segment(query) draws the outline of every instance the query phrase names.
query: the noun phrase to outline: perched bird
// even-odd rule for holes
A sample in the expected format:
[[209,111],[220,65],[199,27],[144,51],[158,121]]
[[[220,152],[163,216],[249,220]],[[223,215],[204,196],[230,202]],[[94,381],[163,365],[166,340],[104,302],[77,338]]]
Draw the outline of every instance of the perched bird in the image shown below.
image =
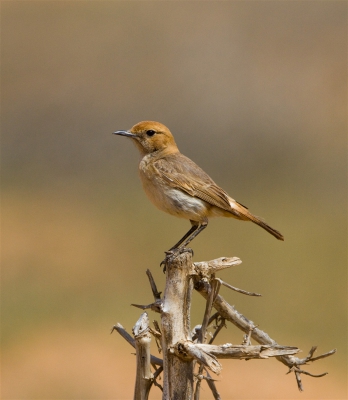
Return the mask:
[[188,245],[208,224],[208,218],[217,216],[230,217],[245,221],[252,221],[280,240],[284,240],[283,234],[271,227],[258,217],[251,214],[247,208],[232,198],[221,188],[197,165],[190,159],[179,152],[173,136],[168,128],[159,122],[149,121],[144,121],[136,124],[128,131],[119,130],[113,133],[131,138],[138,148],[142,156],[139,166],[140,177],[146,194],[155,206],[161,210],[177,217],[188,219],[191,223],[191,228],[169,251],[181,249]]

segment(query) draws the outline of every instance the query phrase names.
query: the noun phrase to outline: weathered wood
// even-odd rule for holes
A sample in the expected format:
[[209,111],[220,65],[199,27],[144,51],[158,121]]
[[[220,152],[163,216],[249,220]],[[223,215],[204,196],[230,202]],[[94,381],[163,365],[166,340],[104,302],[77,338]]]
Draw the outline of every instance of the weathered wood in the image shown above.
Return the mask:
[[[211,261],[192,264],[191,252],[185,251],[172,254],[166,258],[166,285],[163,299],[158,291],[150,271],[147,272],[155,302],[148,305],[134,305],[143,309],[150,308],[161,315],[161,330],[158,325],[153,329],[149,328],[147,314],[143,314],[133,329],[136,339],[132,338],[119,323],[112,328],[118,331],[137,351],[137,374],[134,400],[147,400],[151,385],[154,384],[163,390],[163,400],[193,400],[199,400],[201,381],[206,380],[215,400],[220,400],[220,396],[210,375],[208,369],[219,375],[222,368],[218,360],[222,358],[245,359],[260,359],[275,357],[289,368],[295,375],[299,389],[303,390],[301,379],[301,374],[322,378],[326,373],[315,375],[303,370],[299,366],[327,357],[335,353],[336,349],[313,358],[316,347],[312,348],[307,357],[300,359],[294,355],[300,351],[297,347],[281,346],[267,334],[228,303],[217,293],[221,284],[239,292],[254,296],[258,294],[233,287],[215,276],[218,271],[241,263],[240,259],[223,257]],[[211,344],[221,329],[225,325],[225,321],[230,321],[246,334],[242,345],[225,344],[220,346]],[[193,286],[207,301],[203,322],[195,327],[192,339],[190,329],[190,309]],[[150,332],[157,340],[161,339],[164,361],[150,355]],[[206,330],[213,321],[216,321],[215,332],[208,344],[204,343]],[[163,388],[156,380],[163,369]],[[199,364],[198,374],[193,373],[194,364]],[[250,338],[261,344],[257,346],[251,346]],[[218,311],[210,317],[212,306]],[[154,366],[155,374],[151,374],[150,363]],[[196,391],[192,390],[196,379]],[[154,364],[161,365],[158,369]]]
[[190,341],[180,341],[175,346],[175,354],[183,359],[193,358],[213,372],[217,374],[221,373],[222,366],[217,360],[217,358],[233,359],[265,359],[270,357],[274,357],[282,355],[294,355],[300,351],[299,348],[286,346],[263,346],[259,345],[255,346],[237,345],[228,344],[220,345],[203,344],[199,343],[193,343]]
[[284,355],[292,355],[296,354],[301,351],[297,347],[283,346],[279,345],[273,346],[267,346],[259,345],[251,346],[226,344],[222,345],[201,344],[193,344],[196,348],[205,352],[220,359],[222,358],[231,359],[262,359]]
[[190,315],[191,295],[193,287],[192,281],[189,273],[192,267],[192,257],[190,252],[184,252],[166,264],[166,285],[164,293],[161,315],[163,360],[164,366],[163,389],[163,400],[191,400],[193,391],[193,359],[185,360],[176,356],[174,349],[175,344],[182,340],[191,340],[190,325]]
[[134,400],[147,400],[149,395],[150,390],[153,380],[153,376],[151,372],[150,363],[150,353],[151,335],[149,332],[149,320],[146,312],[142,314],[133,328],[133,332],[135,341],[136,355],[136,379],[134,393]]
[[[134,349],[135,347],[135,340],[125,329],[120,323],[118,323],[112,327],[111,334],[115,329]],[[151,355],[150,360],[151,364],[158,365],[162,367],[163,367],[163,360],[155,356]]]
[[[217,360],[215,356],[199,347],[195,344],[190,341],[183,341],[178,342],[175,346],[175,354],[179,357],[185,360],[189,360],[191,358],[195,359],[216,374],[220,374],[222,367],[220,363]],[[210,344],[206,346],[211,346]]]

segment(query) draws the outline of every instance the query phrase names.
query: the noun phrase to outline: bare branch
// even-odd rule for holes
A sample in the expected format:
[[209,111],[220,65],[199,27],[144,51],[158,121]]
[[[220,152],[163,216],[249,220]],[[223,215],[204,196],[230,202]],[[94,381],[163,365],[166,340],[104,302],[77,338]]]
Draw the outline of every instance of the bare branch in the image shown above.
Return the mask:
[[[309,361],[313,362],[318,360],[324,358],[328,357],[336,353],[337,349],[334,349],[330,351],[319,356],[315,357],[311,357],[308,361]],[[313,352],[313,354],[317,347],[315,345],[315,349]],[[313,350],[313,347],[312,348]]]
[[[217,374],[221,373],[222,366],[217,360],[215,356],[198,347],[200,345],[192,343],[191,341],[185,341],[183,340],[176,343],[174,347],[175,354],[179,357],[184,359],[188,359],[192,358],[196,360],[208,368],[213,372]],[[211,345],[202,345],[209,347]]]
[[117,323],[117,324],[113,326],[110,333],[113,333],[114,329],[115,330],[130,344],[135,348],[135,341],[133,337],[129,334],[121,324]]
[[[312,347],[306,357],[300,358],[295,356],[300,350],[294,347],[280,345],[227,302],[218,293],[221,285],[250,296],[260,296],[260,294],[239,289],[215,277],[216,272],[241,263],[237,257],[229,258],[224,257],[214,260],[192,264],[192,252],[183,248],[172,256],[165,259],[166,281],[165,293],[162,300],[150,271],[146,272],[148,276],[155,302],[145,305],[132,305],[142,309],[150,309],[161,314],[161,330],[158,323],[154,320],[155,330],[148,327],[147,313],[143,314],[134,328],[134,332],[138,338],[146,338],[149,343],[150,333],[154,336],[160,352],[161,348],[158,341],[162,339],[163,361],[151,355],[146,344],[137,347],[137,356],[147,349],[147,355],[136,363],[141,367],[137,374],[137,388],[141,388],[142,397],[135,397],[143,400],[147,399],[149,388],[153,384],[163,390],[163,399],[176,398],[182,400],[199,400],[202,379],[207,381],[215,400],[221,399],[214,382],[207,369],[217,374],[221,372],[220,358],[247,359],[262,359],[273,357],[290,368],[288,373],[294,373],[299,390],[303,390],[301,374],[317,378],[324,376],[328,373],[314,374],[303,370],[299,367],[329,356],[335,353],[335,349],[314,358],[316,347]],[[191,335],[190,328],[190,308],[193,283],[195,289],[207,300],[202,325],[197,325]],[[225,321],[229,321],[246,334],[241,345],[233,345],[229,343],[219,346],[211,344],[225,325]],[[111,331],[117,330],[133,347],[137,346],[136,341],[130,336],[120,324],[116,324]],[[213,322],[215,330],[208,344],[205,343],[207,329]],[[156,380],[163,370],[163,388]],[[197,375],[192,372],[194,364],[199,364]],[[155,370],[153,377],[149,371],[150,361]],[[261,345],[251,346],[251,338]],[[194,375],[197,381],[193,392]],[[211,316],[213,306],[217,312]],[[147,375],[147,380],[141,377]]]
[[[270,345],[274,346],[278,345],[276,341],[272,339],[267,333],[256,327],[254,323],[236,310],[234,307],[227,303],[221,295],[218,295],[213,305],[213,306],[219,313],[222,317],[231,322],[238,328],[246,333],[250,340],[250,336],[257,342],[263,345]],[[314,358],[312,356],[316,348],[312,348],[308,356],[304,359],[300,359],[291,355],[280,355],[275,358],[291,369],[294,366],[306,364],[306,363],[330,356],[336,352],[336,349]],[[210,285],[203,279],[194,278],[194,282],[195,288],[204,298],[208,298],[210,290]],[[296,370],[295,374],[299,391],[303,390],[300,374],[305,372]]]
[[262,295],[257,293],[245,291],[245,290],[237,288],[229,284],[218,278],[214,278],[219,281],[220,281],[221,284],[235,291],[246,295],[253,296],[262,296]]
[[158,300],[157,300],[153,303],[147,305],[131,304],[133,306],[139,308],[143,310],[150,309],[155,312],[160,313],[162,308],[162,300],[160,299]]
[[210,376],[209,371],[205,369],[207,374],[207,377],[205,378],[208,385],[211,390],[215,400],[221,400],[220,394],[218,392],[215,384],[215,380]]
[[154,298],[155,302],[155,304],[157,300],[161,300],[161,292],[158,292],[157,287],[154,280],[150,270],[148,269],[147,268],[146,273],[147,275],[149,280],[152,291]]
[[159,324],[155,319],[153,322],[154,328],[155,326],[156,332],[160,333],[159,334],[159,337],[156,337],[155,335],[155,340],[159,354],[160,353],[162,352],[162,348],[160,340],[161,340],[162,336],[161,330]]
[[163,388],[162,385],[160,385],[157,381],[158,376],[159,378],[160,373],[164,372],[163,371],[163,366],[162,366],[157,369],[156,370],[153,376],[153,384],[158,387],[159,387],[162,392],[163,392]]
[[215,339],[223,327],[226,327],[225,320],[224,318],[220,317],[219,322],[218,320],[216,328],[214,332],[214,333],[209,342],[209,344],[212,344]]
[[194,400],[199,400],[200,395],[200,391],[201,383],[204,378],[204,376],[202,375],[204,368],[205,367],[201,364],[200,363],[198,372],[195,376],[197,380],[197,381],[194,393]]
[[[135,347],[135,341],[133,337],[125,330],[121,324],[118,323],[112,327],[111,334],[115,329],[134,349]],[[151,355],[151,356],[150,360],[151,364],[156,365],[163,366],[163,360],[155,356]]]
[[291,357],[287,365],[291,368],[293,366],[305,365],[311,362],[317,361],[317,360],[328,357],[336,353],[336,349],[334,349],[328,352],[316,357],[313,357],[315,350],[316,352],[317,346],[313,346],[310,350],[307,356],[304,358]]
[[[252,330],[251,337],[259,343],[268,345],[277,344],[274,340],[270,338],[268,334],[257,328],[255,324],[250,320],[240,313],[232,306],[220,295],[218,295],[215,300],[213,306],[219,313],[222,317],[234,324],[239,329],[248,334]],[[194,286],[195,290],[199,292],[203,297],[207,299],[210,291],[210,285],[204,280],[194,279]]]
[[308,353],[307,357],[301,359],[296,357],[290,357],[285,361],[289,362],[287,364],[281,359],[284,364],[289,366],[289,370],[288,373],[294,372],[299,390],[304,391],[301,379],[300,374],[304,374],[313,377],[322,377],[328,374],[327,372],[320,374],[312,374],[304,370],[302,370],[297,366],[307,364],[332,355],[336,353],[336,349],[334,349],[317,357],[313,357],[314,353],[318,346],[313,346]]
[[201,328],[200,329],[198,336],[198,342],[200,343],[204,343],[205,339],[206,330],[208,325],[213,303],[215,299],[218,292],[220,286],[218,281],[217,280],[213,280],[211,286],[209,295],[207,299],[206,304],[205,312]]
[[247,346],[243,345],[233,345],[228,343],[223,345],[218,345],[200,344],[196,343],[198,344],[193,344],[194,347],[203,351],[217,358],[250,359],[261,359],[283,355],[292,355],[297,353],[301,350],[295,347],[275,345],[271,346],[265,345]]
[[151,335],[149,331],[149,320],[146,312],[140,315],[140,317],[133,328],[133,332],[135,340],[136,356],[136,379],[134,393],[134,400],[147,400],[153,381],[153,376],[151,372],[150,363],[150,353]]

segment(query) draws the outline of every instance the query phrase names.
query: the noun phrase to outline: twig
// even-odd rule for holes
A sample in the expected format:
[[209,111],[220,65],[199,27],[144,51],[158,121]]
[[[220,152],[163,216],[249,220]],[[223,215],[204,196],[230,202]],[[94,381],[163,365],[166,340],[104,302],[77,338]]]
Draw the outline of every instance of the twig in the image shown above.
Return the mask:
[[162,335],[159,324],[158,323],[155,319],[153,322],[153,324],[156,330],[156,334],[154,335],[156,344],[157,346],[158,352],[161,353],[162,351],[161,343],[160,342]]
[[[322,377],[329,373],[326,372],[319,374],[312,374],[304,370],[302,370],[297,366],[301,365],[305,365],[311,362],[317,361],[317,360],[328,357],[332,355],[337,351],[335,349],[316,357],[312,357],[318,346],[313,346],[308,353],[307,357],[301,359],[296,357],[289,357],[288,363],[289,369],[288,373],[294,372],[296,379],[297,385],[299,390],[301,391],[305,390],[303,388],[302,381],[300,375],[304,374],[315,378]],[[282,360],[281,360],[284,364],[286,363]]]
[[245,333],[242,343],[242,345],[251,345],[251,337],[252,331],[258,326],[252,326],[254,327],[250,327],[249,331],[246,335]]
[[[251,332],[250,336],[257,342],[263,345],[278,345],[276,341],[271,338],[267,333],[256,327],[254,323],[236,310],[234,307],[227,303],[221,295],[218,295],[213,305],[214,308],[219,312],[222,317],[231,322],[238,328],[248,334]],[[290,355],[277,356],[276,359],[290,368],[296,365],[302,365],[309,361],[313,361],[330,356],[336,352],[336,348],[330,351],[313,359],[307,357],[304,359],[299,359]],[[194,278],[194,282],[195,288],[204,298],[208,298],[210,290],[210,285],[203,279]],[[299,372],[295,370],[295,374],[299,390],[303,390]]]
[[162,392],[163,392],[163,388],[162,385],[160,385],[157,381],[157,379],[159,376],[163,371],[163,366],[162,366],[157,369],[156,370],[153,376],[153,384],[158,387],[159,387]]
[[223,285],[235,291],[246,295],[253,296],[262,296],[262,295],[257,293],[245,291],[245,290],[237,288],[225,282],[219,278],[214,278],[219,281],[221,285]]
[[211,286],[210,292],[206,302],[206,306],[202,324],[198,336],[198,342],[200,343],[204,343],[205,339],[206,330],[209,322],[210,312],[211,314],[212,305],[215,299],[217,294],[220,287],[218,280],[213,280]]
[[155,303],[157,300],[161,300],[161,292],[158,292],[157,287],[154,280],[150,270],[148,269],[147,268],[146,273],[147,275],[149,280],[152,291],[154,297]]
[[208,370],[206,369],[205,369],[207,374],[206,381],[213,395],[215,400],[221,400],[220,394],[218,392],[215,384],[215,380],[211,377]]
[[131,306],[133,306],[137,308],[139,308],[143,310],[151,309],[153,311],[159,313],[161,312],[162,304],[162,300],[156,300],[155,302],[147,305],[131,304]]
[[192,344],[190,348],[191,350],[193,346],[198,351],[202,351],[206,353],[219,359],[223,358],[234,359],[262,359],[272,357],[276,357],[282,355],[290,355],[297,354],[300,350],[296,347],[285,346],[277,345],[255,345],[257,346],[234,345],[227,343],[223,345],[217,345],[201,344]]
[[223,327],[226,327],[225,320],[223,317],[220,317],[220,321],[217,322],[217,325],[213,335],[210,340],[209,343],[210,344],[212,344],[216,337]]
[[194,400],[199,400],[200,394],[200,390],[202,379],[204,379],[204,376],[202,375],[204,367],[201,363],[199,366],[199,368],[198,373],[195,375],[197,379],[196,385],[194,393]]

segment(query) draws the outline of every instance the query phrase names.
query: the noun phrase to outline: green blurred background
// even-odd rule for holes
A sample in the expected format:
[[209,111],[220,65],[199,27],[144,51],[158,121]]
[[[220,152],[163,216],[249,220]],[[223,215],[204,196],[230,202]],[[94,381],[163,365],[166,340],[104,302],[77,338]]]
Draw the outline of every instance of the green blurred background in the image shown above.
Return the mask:
[[[132,399],[135,364],[132,347],[108,330],[118,321],[130,331],[141,311],[129,306],[133,303],[147,304],[153,301],[144,270],[150,268],[160,289],[164,288],[164,277],[159,266],[164,251],[176,242],[190,226],[187,221],[176,219],[156,210],[144,195],[137,174],[138,153],[129,140],[111,135],[114,130],[127,129],[141,120],[157,120],[170,127],[182,152],[198,163],[231,195],[284,234],[285,242],[280,242],[256,226],[229,219],[215,219],[192,244],[197,262],[224,256],[239,256],[244,264],[222,273],[221,278],[236,286],[263,294],[263,298],[251,298],[222,289],[222,296],[281,344],[298,346],[306,354],[312,345],[319,345],[318,354],[337,347],[338,353],[307,368],[313,373],[330,372],[321,380],[303,376],[305,393],[299,394],[294,377],[278,361],[224,361],[218,387],[224,399],[346,399],[347,289],[346,254],[347,232],[346,166],[347,90],[347,3],[343,1],[175,2],[135,1],[1,1],[2,109],[2,399]],[[192,326],[201,322],[205,303],[196,294],[193,301]],[[230,325],[217,342],[241,343],[243,335]],[[154,389],[151,399],[161,398],[159,390]],[[201,398],[212,398],[206,387]],[[159,318],[151,312],[150,319]]]

